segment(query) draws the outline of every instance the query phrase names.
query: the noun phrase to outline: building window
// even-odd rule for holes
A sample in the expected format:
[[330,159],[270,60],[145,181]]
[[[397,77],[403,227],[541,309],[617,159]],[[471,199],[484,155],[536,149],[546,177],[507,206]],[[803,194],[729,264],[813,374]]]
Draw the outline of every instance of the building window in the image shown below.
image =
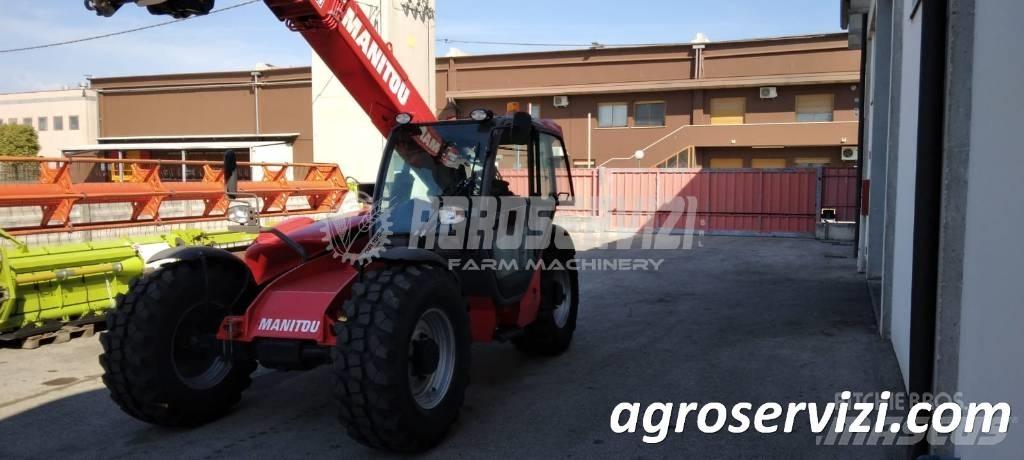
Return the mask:
[[786,159],[782,158],[753,158],[751,162],[751,167],[757,169],[779,169],[786,168]]
[[833,112],[834,98],[832,94],[817,94],[813,95],[800,95],[796,96],[796,122],[828,122],[833,121]]
[[7,124],[12,125],[16,125],[17,123],[17,119],[15,118],[10,118],[7,120]]
[[63,117],[61,116],[54,116],[53,119],[53,128],[55,131],[59,131],[63,130],[64,126],[63,125]]
[[48,121],[47,117],[38,117],[37,122],[37,130],[40,131],[46,131],[48,128]]
[[798,167],[811,167],[826,166],[831,163],[831,159],[826,157],[798,157],[794,159],[794,164]]
[[741,97],[735,97],[731,98],[712,98],[710,102],[711,118],[711,125],[743,124],[745,117],[745,98]]
[[665,126],[665,118],[666,106],[664,102],[642,102],[635,104],[634,119],[634,126],[641,127],[661,127]]
[[33,126],[32,119],[33,118],[23,118],[22,120],[22,124],[28,126]]
[[712,157],[710,160],[710,168],[715,169],[736,169],[743,168],[743,158],[724,158]]
[[609,104],[599,104],[598,113],[598,127],[602,128],[627,127],[627,104],[623,103],[611,103]]
[[541,108],[540,104],[534,103],[529,103],[529,112],[532,118],[536,120],[541,119]]
[[79,127],[79,117],[76,115],[71,115],[73,116],[69,116],[68,121],[69,121],[69,125],[68,129],[73,131],[81,129]]

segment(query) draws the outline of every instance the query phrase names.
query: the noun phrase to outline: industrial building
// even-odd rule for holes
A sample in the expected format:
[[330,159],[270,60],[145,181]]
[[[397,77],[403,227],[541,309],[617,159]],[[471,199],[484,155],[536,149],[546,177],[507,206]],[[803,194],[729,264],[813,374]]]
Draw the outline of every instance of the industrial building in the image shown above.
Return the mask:
[[[1013,1],[842,0],[843,26],[849,29],[850,45],[864,50],[867,101],[864,122],[863,189],[868,191],[860,223],[859,261],[873,291],[880,335],[890,340],[909,393],[955,395],[962,401],[1001,401],[1020,408],[1024,371],[1020,364],[1024,318],[1019,286],[1024,247],[1020,234],[1024,213],[1019,198],[1024,192],[1018,169],[1024,167],[1016,132],[1023,122],[1019,107],[1024,103],[1024,62],[1017,51],[1008,53],[1007,38],[1019,35],[1018,19],[1024,14],[1024,3]],[[967,441],[958,445],[943,443],[930,446],[932,453],[965,459],[1017,459],[1024,450],[1024,437],[1010,435],[994,445]]]
[[58,157],[65,146],[94,143],[98,135],[99,123],[96,91],[84,88],[0,94],[0,123],[28,125],[34,127],[38,133],[41,156]]
[[[699,34],[692,43],[629,47],[600,47],[578,50],[438,58],[437,98],[442,117],[459,115],[480,106],[503,112],[507,102],[517,102],[536,116],[553,119],[562,126],[575,166],[650,167],[770,168],[851,164],[856,157],[859,51],[849,49],[843,33],[714,42]],[[627,159],[638,149],[646,152],[640,162]],[[515,167],[515,159],[509,159],[506,166]]]
[[[669,45],[436,58],[429,65],[411,58],[410,75],[422,89],[436,85],[436,92],[421,91],[442,117],[459,116],[479,106],[503,113],[510,101],[540,117],[553,119],[562,126],[576,167],[638,167],[771,168],[814,166],[851,166],[857,157],[858,51],[848,49],[843,34],[822,35]],[[364,182],[373,181],[383,140],[316,56],[312,67],[280,68],[269,67],[235,72],[94,78],[102,120],[99,143],[108,151],[118,150],[117,144],[159,140],[200,143],[224,141],[226,136],[247,142],[284,144],[283,150],[253,157],[253,161],[338,162],[348,174]],[[420,24],[423,36],[395,52],[418,53],[414,44],[432,43],[432,25]],[[164,149],[163,156],[179,158],[179,144]],[[504,167],[516,169],[516,159],[503,157]],[[627,159],[639,149],[646,153],[641,161]],[[216,150],[226,144],[198,145]]]

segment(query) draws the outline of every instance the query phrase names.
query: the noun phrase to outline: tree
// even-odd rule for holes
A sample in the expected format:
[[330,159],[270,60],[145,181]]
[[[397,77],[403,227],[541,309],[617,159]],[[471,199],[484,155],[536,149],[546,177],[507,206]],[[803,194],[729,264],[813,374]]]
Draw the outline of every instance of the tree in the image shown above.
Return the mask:
[[37,133],[33,127],[25,125],[6,124],[0,126],[0,156],[22,156],[31,157],[38,156],[40,148]]

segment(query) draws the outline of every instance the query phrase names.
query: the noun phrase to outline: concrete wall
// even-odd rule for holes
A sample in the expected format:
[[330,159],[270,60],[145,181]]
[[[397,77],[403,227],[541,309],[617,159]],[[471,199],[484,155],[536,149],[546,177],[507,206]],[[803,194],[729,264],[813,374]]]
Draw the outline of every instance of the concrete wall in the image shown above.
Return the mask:
[[[31,125],[37,129],[39,139],[41,156],[59,157],[62,149],[69,146],[95,143],[99,130],[97,102],[97,93],[91,90],[74,89],[72,90],[46,91],[26,93],[0,94],[0,122],[7,124],[13,120],[18,124],[24,124],[24,119],[31,119]],[[78,129],[71,129],[70,116],[77,116],[79,121]],[[55,129],[55,117],[62,117],[63,129],[59,130]],[[46,118],[46,130],[40,131],[39,117]]]
[[862,153],[865,158],[865,172],[875,185],[869,192],[869,209],[864,224],[867,231],[863,233],[865,250],[861,252],[868,280],[881,279],[883,272],[883,236],[884,232],[886,189],[884,179],[887,165],[888,151],[888,135],[890,103],[890,80],[889,76],[892,72],[893,8],[893,0],[878,0],[875,4],[875,15],[872,19],[871,34],[869,38],[870,60],[869,87],[866,120],[870,120],[870,124],[865,127],[865,145]]
[[[972,102],[970,126],[970,147],[963,256],[962,305],[959,327],[959,389],[969,401],[1007,402],[1018,412],[1024,405],[1021,390],[1024,386],[1024,363],[1021,359],[1021,351],[1024,347],[1024,304],[1020,290],[1024,245],[1019,229],[1024,228],[1024,209],[1018,198],[1024,195],[1024,183],[1019,177],[1024,161],[1020,154],[1019,130],[1024,120],[1019,109],[1024,105],[1024,53],[1006,37],[1016,36],[1020,28],[1019,19],[1024,16],[1024,3],[1013,0],[976,0],[973,52]],[[959,447],[956,453],[966,459],[1018,459],[1024,451],[1024,436],[1019,425],[1010,427],[1010,435],[997,446]]]
[[[910,327],[912,260],[913,252],[914,208],[917,144],[917,122],[920,73],[921,27],[921,16],[904,15],[897,19],[903,22],[902,53],[902,71],[900,81],[900,127],[898,137],[898,160],[896,176],[897,186],[894,220],[895,229],[893,259],[892,290],[886,293],[890,298],[891,339],[906,385],[910,359]],[[914,0],[903,0],[905,11],[912,11]]]
[[[385,141],[353,98],[314,52],[312,62],[312,94],[314,161],[338,163],[345,174],[365,183],[375,182]],[[434,0],[424,2],[418,7],[413,7],[417,2],[394,0],[373,0],[359,3],[365,13],[375,23],[384,40],[391,43],[393,51],[415,87],[430,106],[434,106],[435,50]]]

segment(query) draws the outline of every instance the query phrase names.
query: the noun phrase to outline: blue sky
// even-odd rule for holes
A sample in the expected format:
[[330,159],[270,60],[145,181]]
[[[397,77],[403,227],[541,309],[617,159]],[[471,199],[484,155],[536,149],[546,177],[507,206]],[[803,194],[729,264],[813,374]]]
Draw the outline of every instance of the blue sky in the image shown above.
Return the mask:
[[[704,32],[712,41],[838,31],[838,0],[792,0],[777,2],[750,0],[643,0],[630,2],[589,0],[528,0],[508,3],[482,0],[437,0],[437,38],[475,41],[570,43],[600,42],[606,44],[687,42],[698,32]],[[264,6],[258,3],[224,13],[145,31],[73,45],[0,55],[0,93],[75,86],[86,75],[105,76],[243,69],[265,62],[280,66],[309,65],[310,54],[302,38],[283,27]],[[144,9],[128,5],[113,19],[98,18],[82,8],[80,0],[4,0],[0,24],[0,49],[30,46],[120,31],[168,20],[147,14]],[[553,48],[438,43],[438,55],[446,54],[450,45],[470,54],[537,50]],[[242,0],[217,0],[218,8],[233,5]]]

